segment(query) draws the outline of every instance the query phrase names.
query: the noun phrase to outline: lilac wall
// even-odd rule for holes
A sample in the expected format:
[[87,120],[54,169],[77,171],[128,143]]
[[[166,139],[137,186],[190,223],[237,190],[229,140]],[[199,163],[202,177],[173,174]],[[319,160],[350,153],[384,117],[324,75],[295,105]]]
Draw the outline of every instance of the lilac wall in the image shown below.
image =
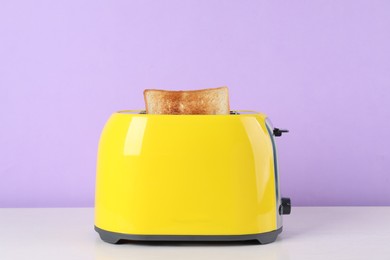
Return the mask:
[[8,0],[0,3],[0,207],[39,207],[92,206],[94,198],[94,181],[97,144],[100,132],[109,115],[115,110],[144,108],[142,94],[143,88],[189,89],[229,86],[232,108],[258,110],[268,114],[276,126],[289,128],[291,133],[278,140],[280,159],[282,193],[291,197],[295,205],[390,205],[390,1],[269,1],[170,0],[166,1],[91,1],[41,1]]

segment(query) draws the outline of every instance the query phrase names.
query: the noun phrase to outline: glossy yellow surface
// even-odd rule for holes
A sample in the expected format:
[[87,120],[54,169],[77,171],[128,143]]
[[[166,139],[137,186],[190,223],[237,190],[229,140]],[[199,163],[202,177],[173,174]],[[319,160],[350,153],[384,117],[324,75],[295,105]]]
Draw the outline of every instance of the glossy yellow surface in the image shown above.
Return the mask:
[[265,123],[265,116],[259,113],[236,115],[152,115],[118,112],[111,116],[101,135],[98,154],[95,207],[95,225],[103,230],[129,234],[173,235],[228,235],[251,234],[276,230],[276,198],[272,144]]

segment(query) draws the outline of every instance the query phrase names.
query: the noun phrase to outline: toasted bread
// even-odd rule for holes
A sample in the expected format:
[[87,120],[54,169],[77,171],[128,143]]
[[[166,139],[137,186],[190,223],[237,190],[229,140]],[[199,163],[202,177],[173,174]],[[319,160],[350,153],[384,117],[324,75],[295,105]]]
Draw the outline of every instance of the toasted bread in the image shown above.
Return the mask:
[[144,96],[147,114],[187,114],[191,115],[196,114],[203,115],[208,114],[212,115],[221,114],[229,114],[230,112],[228,91],[228,87],[222,87],[216,88],[198,90],[184,91],[172,91],[148,89],[144,91]]

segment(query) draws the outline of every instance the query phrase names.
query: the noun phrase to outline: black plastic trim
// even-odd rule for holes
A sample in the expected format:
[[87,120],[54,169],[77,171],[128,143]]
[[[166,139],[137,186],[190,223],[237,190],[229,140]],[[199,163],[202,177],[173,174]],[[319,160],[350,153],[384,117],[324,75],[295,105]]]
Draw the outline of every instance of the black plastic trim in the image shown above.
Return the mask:
[[282,231],[283,226],[276,230],[269,232],[255,234],[239,235],[144,235],[126,234],[114,232],[109,231],[101,229],[96,226],[95,225],[94,230],[99,234],[101,239],[107,243],[116,244],[120,242],[120,240],[150,241],[239,241],[256,240],[260,242],[260,244],[267,244],[275,241],[277,237]]

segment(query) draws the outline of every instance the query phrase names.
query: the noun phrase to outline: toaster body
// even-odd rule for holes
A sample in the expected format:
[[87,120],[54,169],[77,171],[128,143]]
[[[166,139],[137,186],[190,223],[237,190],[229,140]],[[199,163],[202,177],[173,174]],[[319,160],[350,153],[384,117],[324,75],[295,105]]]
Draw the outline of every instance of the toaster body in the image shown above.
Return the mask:
[[274,139],[274,130],[264,114],[253,112],[240,112],[229,115],[153,115],[145,114],[140,111],[122,111],[113,114],[105,125],[100,139],[98,153],[95,199],[95,229],[103,240],[110,243],[116,243],[123,239],[130,240],[214,241],[257,240],[263,244],[273,242],[282,230],[282,215],[289,211],[290,204],[282,205],[279,187],[276,154]]

